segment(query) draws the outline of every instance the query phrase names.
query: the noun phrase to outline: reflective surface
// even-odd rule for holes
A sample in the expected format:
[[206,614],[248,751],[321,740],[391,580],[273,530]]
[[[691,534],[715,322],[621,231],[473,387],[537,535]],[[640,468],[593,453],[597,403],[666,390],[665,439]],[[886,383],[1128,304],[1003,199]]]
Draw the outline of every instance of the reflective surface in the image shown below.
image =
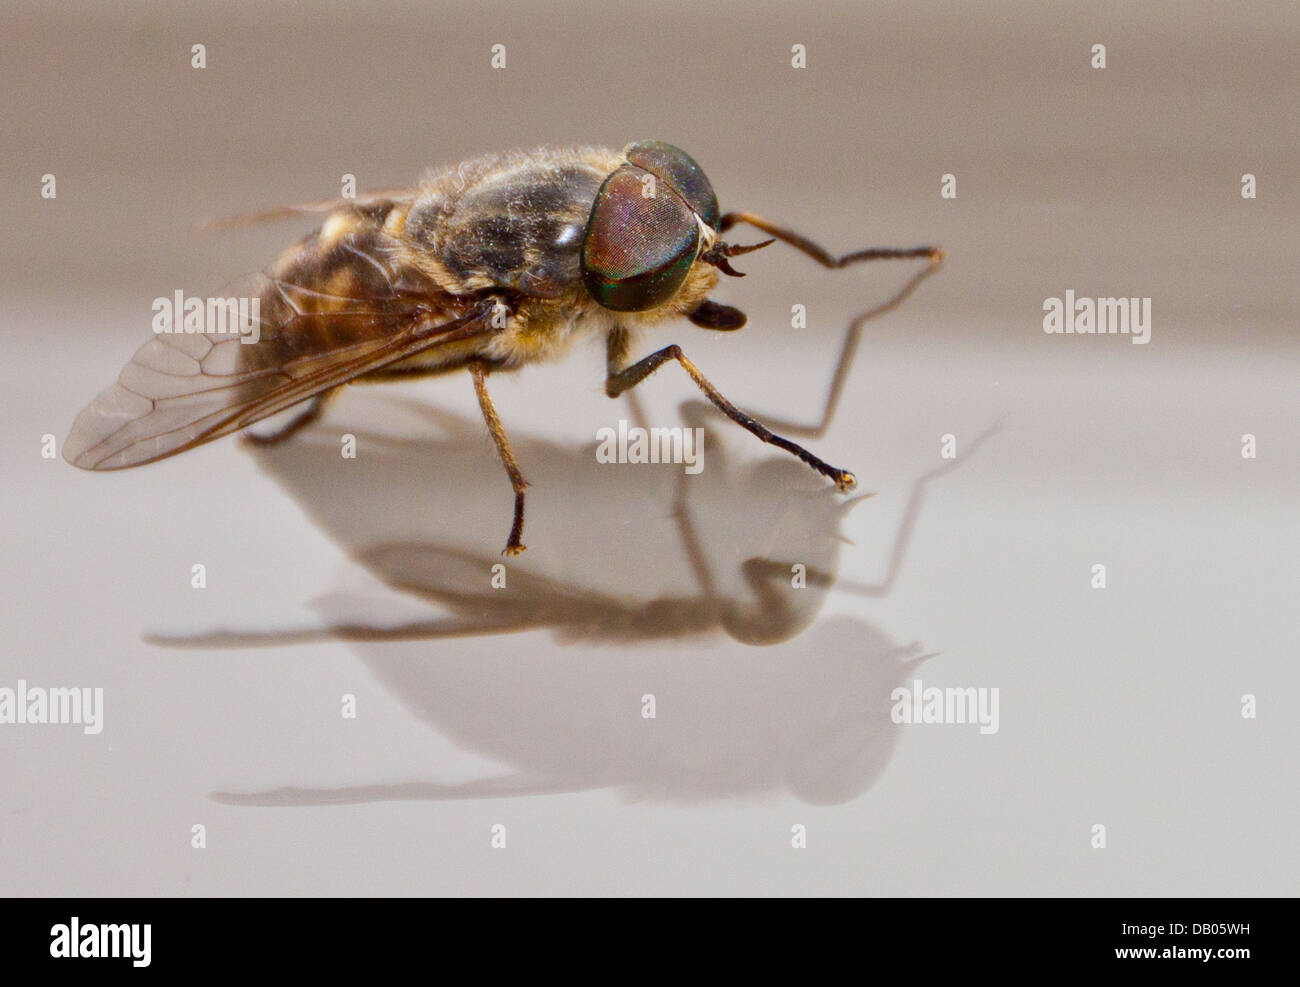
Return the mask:
[[[671,11],[686,36],[721,40],[665,55],[648,28],[666,14],[627,8],[606,49],[541,7],[512,17],[405,6],[311,18],[261,5],[185,14],[159,4],[70,13],[11,3],[0,16],[6,105],[3,282],[5,457],[1,685],[104,687],[105,731],[0,724],[0,891],[11,894],[474,893],[1268,894],[1295,890],[1296,722],[1297,448],[1294,141],[1296,25],[1249,3],[1230,21],[1209,3],[1062,11],[1012,3],[989,15],[918,3],[870,15],[849,3],[793,24],[786,4],[728,7]],[[363,189],[407,182],[426,167],[513,145],[585,141],[614,146],[655,134],[699,156],[725,208],[755,210],[837,249],[942,243],[950,260],[901,307],[865,324],[837,415],[810,449],[856,472],[865,499],[846,510],[830,486],[714,415],[679,410],[700,395],[674,366],[637,388],[650,425],[706,427],[704,469],[596,462],[596,429],[637,420],[634,407],[603,397],[599,350],[492,383],[530,488],[526,556],[501,559],[511,495],[464,378],[351,390],[294,443],[253,455],[230,440],[130,474],[94,477],[38,454],[147,335],[153,297],[210,291],[266,263],[310,223],[199,237],[190,225],[223,214],[337,194],[344,173]],[[754,254],[716,296],[751,317],[735,334],[666,326],[641,352],[676,341],[728,397],[761,418],[816,422],[848,323],[907,280],[906,264],[830,273],[778,244]],[[1153,341],[1044,334],[1042,304],[1065,293],[1152,297]],[[891,722],[890,690],[919,678],[925,685],[1000,689],[1000,729]],[[1089,46],[1108,43],[1108,68],[1089,69]],[[1259,198],[1240,198],[1242,173],[1258,175]],[[490,45],[507,45],[507,69],[490,69]],[[58,199],[39,198],[40,175],[53,172]],[[492,825],[508,827],[508,849],[489,848]],[[808,69],[789,67],[793,44],[807,45]],[[207,44],[207,69],[188,66],[195,42]],[[794,563],[807,565],[807,589],[789,587]],[[190,849],[193,825],[207,826],[208,849]],[[636,76],[635,94],[594,80]],[[807,826],[808,850],[791,849],[792,826]],[[507,562],[507,589],[490,586],[495,563]],[[1107,825],[1106,850],[1088,845],[1095,824]],[[939,197],[945,173],[956,175],[958,198]],[[207,589],[191,589],[193,564],[206,565]]]

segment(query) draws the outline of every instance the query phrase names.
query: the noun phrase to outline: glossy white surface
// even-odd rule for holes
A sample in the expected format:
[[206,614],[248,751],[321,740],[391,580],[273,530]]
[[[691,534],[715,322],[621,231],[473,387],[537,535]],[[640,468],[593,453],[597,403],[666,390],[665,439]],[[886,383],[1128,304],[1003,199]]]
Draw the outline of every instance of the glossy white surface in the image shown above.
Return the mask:
[[[1295,22],[1245,4],[1226,22],[1206,3],[1041,15],[1034,4],[1002,4],[996,17],[921,4],[869,16],[850,4],[804,19],[783,5],[700,12],[693,3],[668,13],[717,55],[684,49],[628,7],[621,47],[550,16],[357,14],[341,6],[307,23],[260,5],[189,14],[135,6],[76,18],[19,4],[3,13],[8,235],[0,243],[4,361],[0,684],[104,687],[105,730],[92,738],[74,727],[0,725],[0,894],[1291,894],[1296,890],[1297,599],[1300,548],[1294,189]],[[807,444],[877,494],[841,514],[828,484],[712,415],[703,473],[684,479],[686,509],[715,589],[710,599],[673,515],[681,468],[596,463],[595,430],[631,413],[602,395],[600,352],[491,383],[531,488],[523,558],[508,562],[507,590],[488,584],[509,524],[510,489],[478,422],[469,378],[351,390],[293,444],[254,456],[229,440],[138,471],[96,476],[39,457],[42,434],[58,437],[148,332],[149,300],[180,287],[200,293],[263,263],[303,228],[289,224],[222,237],[194,237],[191,222],[260,205],[331,196],[345,171],[366,188],[413,180],[423,167],[498,146],[572,140],[616,144],[648,135],[675,141],[701,160],[726,207],[760,210],[837,248],[942,242],[950,260],[904,307],[868,324],[832,428]],[[737,262],[749,276],[718,294],[752,317],[739,334],[666,330],[727,395],[759,416],[815,420],[846,323],[906,280],[903,265],[832,273],[775,246]],[[1065,291],[1153,297],[1153,341],[1044,335],[1042,302]],[[889,690],[918,676],[928,685],[999,688],[1001,729],[890,723]],[[833,589],[776,590],[791,612],[756,602],[739,566],[759,556],[836,572]],[[650,423],[671,426],[695,390],[671,366],[642,387]],[[413,625],[427,633],[406,641],[316,639],[311,627]],[[176,641],[216,631],[265,636],[236,649]],[[948,433],[964,459],[931,479]],[[645,84],[634,91],[597,83],[617,67]],[[1110,44],[1104,73],[1086,67],[1094,40]],[[806,75],[788,68],[794,42],[810,46]],[[504,74],[486,67],[497,40],[510,49]],[[340,459],[340,433],[359,436],[358,459]],[[1244,171],[1259,174],[1259,199],[1240,199]],[[208,69],[188,68],[193,42],[208,44]],[[58,199],[38,198],[43,172],[58,175]],[[958,199],[939,199],[942,173],[957,173]],[[794,303],[808,306],[809,328],[788,329]],[[207,565],[207,589],[189,587],[193,563]],[[793,825],[807,825],[808,849],[790,848]],[[1257,436],[1258,458],[1241,458],[1242,433]],[[489,847],[492,825],[507,826],[507,849]],[[1107,565],[1107,589],[1088,586],[1096,562]],[[207,826],[207,849],[190,848],[192,825]],[[358,719],[340,717],[342,695],[356,695]],[[1258,719],[1239,715],[1245,693],[1258,697]],[[1107,826],[1107,849],[1089,847],[1095,823]]]

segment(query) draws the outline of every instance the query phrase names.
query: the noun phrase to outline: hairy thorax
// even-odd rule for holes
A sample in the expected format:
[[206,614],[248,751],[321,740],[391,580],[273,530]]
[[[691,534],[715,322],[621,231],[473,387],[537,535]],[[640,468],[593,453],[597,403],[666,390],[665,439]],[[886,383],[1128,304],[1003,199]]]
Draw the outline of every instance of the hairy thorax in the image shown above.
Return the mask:
[[386,219],[384,230],[402,245],[401,259],[449,293],[462,296],[501,293],[513,312],[505,328],[482,342],[482,355],[506,367],[562,357],[578,338],[604,335],[617,326],[635,334],[640,330],[695,309],[717,282],[717,269],[696,261],[677,296],[658,308],[636,313],[614,313],[600,306],[582,286],[580,259],[584,234],[599,187],[622,160],[620,153],[598,148],[545,148],[530,152],[485,155],[435,173],[422,184],[418,197],[406,207],[393,210]]

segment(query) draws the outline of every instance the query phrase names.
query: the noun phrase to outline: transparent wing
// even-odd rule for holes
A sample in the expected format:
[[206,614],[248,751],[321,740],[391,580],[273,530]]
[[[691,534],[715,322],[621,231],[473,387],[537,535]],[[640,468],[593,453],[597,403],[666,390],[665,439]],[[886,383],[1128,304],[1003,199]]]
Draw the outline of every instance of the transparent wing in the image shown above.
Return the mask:
[[214,339],[204,334],[159,336],[145,344],[123,371],[119,381],[101,394],[79,414],[64,447],[64,457],[76,467],[93,470],[115,470],[148,463],[229,434],[328,389],[437,345],[466,339],[487,330],[488,314],[476,312],[444,322],[430,324],[427,317],[413,318],[385,338],[351,344],[324,354],[308,355],[273,368],[238,370],[238,339]]
[[409,204],[416,196],[417,190],[409,188],[391,188],[371,191],[350,199],[323,200],[272,207],[254,212],[223,217],[202,223],[197,228],[197,232],[213,232],[231,230],[258,224],[283,220],[306,215],[325,215],[341,209],[355,208],[361,210],[386,210],[397,204]]
[[256,298],[258,316],[247,321],[245,334],[179,331],[155,334],[131,359],[117,381],[79,414],[64,446],[64,457],[75,466],[93,470],[113,470],[149,463],[235,431],[330,388],[430,348],[469,340],[488,331],[489,314],[479,302],[446,294],[418,273],[397,264],[396,253],[374,225],[354,212],[355,229],[324,244],[315,233],[283,257],[272,270],[222,294],[245,299],[250,316]]

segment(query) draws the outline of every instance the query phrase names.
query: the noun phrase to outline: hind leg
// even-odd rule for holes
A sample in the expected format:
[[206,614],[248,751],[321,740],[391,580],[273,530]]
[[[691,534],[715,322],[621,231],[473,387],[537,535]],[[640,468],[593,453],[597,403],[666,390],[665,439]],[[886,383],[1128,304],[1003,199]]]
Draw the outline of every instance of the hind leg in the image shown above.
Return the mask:
[[249,445],[264,447],[279,444],[320,418],[329,402],[337,395],[340,387],[335,387],[313,396],[308,402],[306,407],[294,418],[279,429],[270,433],[260,434],[245,430],[241,439]]

